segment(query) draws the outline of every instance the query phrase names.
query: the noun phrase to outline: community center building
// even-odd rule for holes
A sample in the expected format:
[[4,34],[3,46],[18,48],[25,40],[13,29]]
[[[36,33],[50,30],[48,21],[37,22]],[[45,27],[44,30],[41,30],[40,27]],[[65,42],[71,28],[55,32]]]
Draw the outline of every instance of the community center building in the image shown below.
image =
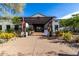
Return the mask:
[[[34,32],[44,32],[44,30],[48,28],[49,26],[52,32],[52,34],[58,30],[59,28],[59,23],[56,19],[55,16],[47,16],[40,14],[35,14],[29,17],[22,17],[20,18],[22,22],[22,18],[24,18],[25,22],[26,23],[33,28]],[[0,17],[0,30],[4,31],[8,29],[9,28],[11,28],[15,30],[18,29],[16,30],[21,29],[21,26],[16,24],[13,24],[12,22],[12,18],[8,17],[10,18],[7,17],[5,20],[5,17]]]

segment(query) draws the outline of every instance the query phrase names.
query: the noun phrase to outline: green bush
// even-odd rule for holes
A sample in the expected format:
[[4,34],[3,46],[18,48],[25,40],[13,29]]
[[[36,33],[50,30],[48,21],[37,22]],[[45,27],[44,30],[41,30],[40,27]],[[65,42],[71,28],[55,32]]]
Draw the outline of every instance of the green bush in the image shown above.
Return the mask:
[[15,31],[12,29],[7,29],[6,32],[11,33]]
[[70,32],[67,30],[63,30],[64,33]]
[[2,33],[1,29],[0,31],[0,35]]
[[61,31],[57,31],[55,32],[56,36],[63,36],[63,33],[65,33]]
[[63,38],[65,40],[69,42],[72,40],[72,36],[73,36],[71,32],[66,32],[68,33],[64,33]]

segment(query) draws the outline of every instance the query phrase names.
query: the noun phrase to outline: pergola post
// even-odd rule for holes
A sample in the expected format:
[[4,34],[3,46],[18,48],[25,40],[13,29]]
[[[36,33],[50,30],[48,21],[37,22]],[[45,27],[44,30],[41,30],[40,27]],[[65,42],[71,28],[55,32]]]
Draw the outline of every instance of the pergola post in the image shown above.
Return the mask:
[[24,19],[24,16],[22,19],[22,26],[21,24],[22,28],[21,36],[25,36],[26,34],[25,35],[26,31],[26,23]]
[[55,35],[55,22],[53,18],[52,21],[52,35]]

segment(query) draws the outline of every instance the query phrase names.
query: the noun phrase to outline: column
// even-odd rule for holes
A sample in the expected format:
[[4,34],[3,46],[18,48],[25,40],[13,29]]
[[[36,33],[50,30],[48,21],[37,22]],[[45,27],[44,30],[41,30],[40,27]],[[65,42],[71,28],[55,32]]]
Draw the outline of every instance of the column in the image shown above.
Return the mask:
[[52,33],[54,36],[55,32],[55,21],[52,21]]

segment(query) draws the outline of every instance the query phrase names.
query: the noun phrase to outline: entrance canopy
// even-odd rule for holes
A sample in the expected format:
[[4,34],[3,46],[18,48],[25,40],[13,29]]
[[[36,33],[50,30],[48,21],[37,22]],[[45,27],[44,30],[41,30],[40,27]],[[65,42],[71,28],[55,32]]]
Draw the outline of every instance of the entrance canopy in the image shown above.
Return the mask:
[[51,21],[53,17],[26,17],[25,20],[27,23],[32,24],[47,24],[45,23],[49,22],[50,19]]
[[30,25],[31,24],[43,24],[43,25],[50,21],[51,20],[57,17],[53,16],[52,17],[50,16],[46,16],[42,14],[38,13],[36,14],[35,14],[29,17],[23,17],[26,22]]

